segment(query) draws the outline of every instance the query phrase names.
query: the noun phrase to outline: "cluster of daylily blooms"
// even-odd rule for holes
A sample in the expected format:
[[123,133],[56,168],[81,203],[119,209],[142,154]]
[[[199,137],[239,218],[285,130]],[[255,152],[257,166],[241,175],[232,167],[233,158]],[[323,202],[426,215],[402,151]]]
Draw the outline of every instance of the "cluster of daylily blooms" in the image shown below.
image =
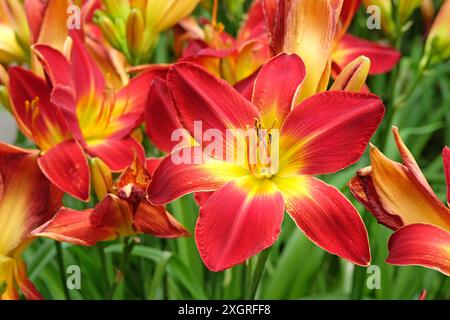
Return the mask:
[[[236,38],[226,32],[217,19],[217,1],[214,1],[211,21],[190,17],[200,0],[0,0],[0,64],[1,102],[14,115],[21,132],[37,147],[31,151],[0,142],[0,299],[16,299],[21,292],[28,299],[42,298],[28,278],[21,254],[34,238],[43,237],[84,246],[140,234],[166,238],[190,236],[190,232],[165,210],[165,205],[184,195],[194,193],[200,208],[194,235],[200,255],[209,270],[222,271],[241,263],[274,244],[279,234],[285,210],[308,238],[320,247],[357,265],[368,266],[371,260],[367,231],[358,212],[339,190],[314,177],[337,172],[355,163],[361,158],[384,116],[385,108],[381,99],[371,94],[365,83],[368,75],[389,72],[400,59],[400,53],[391,47],[357,38],[347,32],[361,0],[255,0]],[[419,265],[434,268],[450,276],[450,211],[434,194],[395,128],[394,135],[404,164],[388,160],[375,146],[370,147],[371,167],[360,170],[349,185],[354,196],[384,225],[396,231],[390,240],[388,262],[397,265]],[[262,161],[250,162],[253,145],[240,133],[249,128],[269,132],[265,142],[272,143],[271,131],[277,131],[279,165],[274,169]],[[430,31],[426,46],[435,59],[450,56],[450,2],[446,0]],[[236,133],[236,144],[223,140],[215,141],[232,155],[241,144],[248,153],[241,165],[218,157],[195,133],[195,122],[201,122],[203,130],[219,130],[224,138],[228,129]],[[173,29],[176,62],[170,65],[150,64],[159,33]],[[85,202],[95,199],[96,206],[82,211],[61,207],[64,193]],[[383,14],[382,27],[388,36],[392,31],[390,1],[363,1],[365,5],[380,4]],[[406,21],[416,7],[429,8],[429,1],[399,1],[402,18]],[[152,144],[167,155],[163,159],[147,158],[144,148],[142,124]],[[67,8],[77,4],[80,9],[80,29],[67,29]],[[175,164],[173,156],[200,154],[200,161]],[[443,155],[448,184],[450,180],[450,150],[446,148]],[[184,145],[172,139],[173,133],[182,128]]]

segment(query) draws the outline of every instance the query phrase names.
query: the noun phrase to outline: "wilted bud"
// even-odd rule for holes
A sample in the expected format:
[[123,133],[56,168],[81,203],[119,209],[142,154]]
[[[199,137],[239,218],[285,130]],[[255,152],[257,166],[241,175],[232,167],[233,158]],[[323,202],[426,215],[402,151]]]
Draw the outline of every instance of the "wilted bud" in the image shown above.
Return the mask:
[[431,63],[438,63],[450,58],[450,0],[446,0],[446,1],[441,8],[434,22],[427,39],[426,48],[427,55]]
[[360,56],[347,65],[341,72],[332,86],[330,90],[342,90],[354,92],[360,92],[364,85],[368,76],[371,64],[370,59],[364,56]]
[[109,168],[101,159],[97,158],[93,158],[89,161],[92,179],[92,184],[98,200],[102,200],[108,193],[112,192],[113,182],[111,170]]

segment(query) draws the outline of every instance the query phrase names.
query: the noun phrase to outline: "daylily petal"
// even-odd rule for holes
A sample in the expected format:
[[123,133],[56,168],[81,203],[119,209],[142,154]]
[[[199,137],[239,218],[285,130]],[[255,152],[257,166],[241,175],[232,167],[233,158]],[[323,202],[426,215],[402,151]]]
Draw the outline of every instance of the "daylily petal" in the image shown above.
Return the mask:
[[367,232],[363,222],[357,211],[349,201],[335,188],[326,184],[323,182],[314,178],[305,176],[299,176],[288,178],[279,178],[275,180],[277,186],[283,194],[286,202],[286,209],[298,226],[311,241],[330,253],[335,254],[358,265],[365,266],[369,265],[371,258]]
[[[274,20],[276,25],[272,36],[272,48],[275,53],[283,52],[294,53],[302,57],[306,67],[307,74],[299,98],[302,100],[322,90],[327,81],[322,81],[323,74],[329,74],[329,64],[333,42],[336,32],[338,15],[342,1],[295,0],[290,2],[278,1],[278,8],[275,20],[270,12],[269,22]],[[270,5],[270,10],[266,9],[266,13],[273,11],[274,5]]]
[[15,275],[16,271],[16,260],[12,258],[0,255],[0,283],[5,283],[7,287],[5,292],[0,295],[0,300],[19,300],[19,295],[16,288],[16,279]]
[[400,135],[397,127],[393,127],[392,130],[396,144],[402,158],[404,164],[408,169],[411,174],[411,178],[416,180],[418,184],[425,188],[430,195],[439,203],[441,204],[440,200],[438,200],[429,184],[413,156],[407,147],[404,143]]
[[134,220],[134,226],[137,232],[148,234],[161,238],[175,238],[189,236],[189,232],[172,216],[167,212],[163,206],[158,206],[152,205],[148,200],[142,200],[135,213]]
[[68,0],[49,0],[46,7],[45,14],[42,21],[40,28],[39,36],[36,43],[46,44],[56,49],[62,50],[65,40],[68,35],[67,22],[67,9],[72,3]]
[[105,86],[105,80],[101,71],[97,66],[85,47],[80,36],[74,33],[72,35],[73,44],[71,54],[72,75],[76,93],[78,100],[81,97],[85,97],[86,101],[84,106],[79,106],[82,110],[91,108],[98,96],[103,97]]
[[59,188],[76,198],[84,201],[88,201],[90,197],[90,172],[86,157],[81,146],[75,140],[68,140],[57,145],[40,157],[38,161],[40,167],[42,171],[49,180]]
[[[263,40],[250,40],[239,45],[238,50],[235,56],[235,68],[233,77],[234,81],[229,80],[230,77],[225,77],[223,70],[224,79],[229,81],[230,84],[235,84],[249,77],[263,65],[272,57],[269,45],[267,41]],[[222,68],[228,63],[222,61]],[[233,56],[230,58],[234,58]]]
[[112,229],[105,227],[99,227],[96,225],[91,223],[91,216],[94,209],[89,209],[82,211],[78,211],[66,208],[62,208],[55,216],[54,218],[32,232],[32,236],[49,238],[57,241],[70,243],[83,246],[91,246],[96,244],[97,242],[111,239],[114,234]]
[[[161,150],[167,152],[171,152],[173,148],[179,144],[179,141],[172,141],[172,135],[175,130],[183,128],[177,116],[176,110],[173,104],[172,98],[168,89],[166,81],[158,79],[156,79],[151,86],[148,99],[147,106],[145,110],[145,117],[146,131],[151,141]],[[190,136],[186,131],[185,141],[191,141]]]
[[23,131],[25,135],[38,144],[41,149],[46,150],[70,137],[70,136],[62,116],[58,110],[50,101],[50,89],[45,81],[27,70],[17,67],[9,69],[9,76],[10,80],[9,85],[10,93],[13,106],[13,111],[20,127]]
[[[341,12],[340,16],[341,24],[339,31],[340,35],[345,34],[345,33],[348,29],[356,13],[360,6],[362,1],[360,0],[344,0],[343,3]],[[340,39],[339,35],[338,39]]]
[[145,158],[145,153],[143,148],[133,137],[129,137],[120,140],[110,139],[96,141],[92,141],[86,148],[87,152],[92,156],[101,158],[110,168],[113,171],[117,172],[121,171],[130,165],[134,159],[135,153],[142,162]]
[[244,97],[249,101],[253,100],[252,99],[255,81],[259,73],[260,69],[256,71],[250,76],[245,79],[240,81],[234,85],[234,88]]
[[198,192],[194,194],[194,198],[199,207],[203,207],[212,195],[215,192]]
[[33,43],[34,41],[35,43],[39,35],[47,6],[47,1],[43,0],[24,0],[24,6],[27,17],[28,22],[32,36]]
[[436,196],[430,190],[428,185],[421,183],[407,167],[391,160],[385,156],[376,148],[372,146],[371,153],[371,162],[372,166],[371,177],[375,192],[379,203],[384,210],[392,215],[396,215],[401,218],[403,225],[418,223],[426,223],[446,228],[450,228],[450,214],[448,210]]
[[28,279],[25,265],[21,260],[17,260],[17,279],[18,285],[21,291],[27,300],[43,300],[42,296],[37,290],[33,283]]
[[195,237],[200,254],[207,268],[213,271],[221,271],[241,263],[272,245],[277,240],[283,218],[284,208],[284,203],[282,195],[271,181],[263,179],[258,181],[251,177],[245,177],[228,183],[222,188],[214,193],[205,205],[200,210],[200,215],[196,226]]
[[15,147],[0,143],[0,252],[0,256],[4,255],[6,256],[20,253],[15,251],[20,250],[27,238],[29,232],[52,217],[60,207],[63,194],[52,185],[50,183],[41,172],[37,163],[38,151],[28,152]]
[[382,45],[347,34],[341,40],[338,46],[333,53],[333,61],[342,69],[348,64],[360,56],[363,55],[369,58],[371,61],[370,75],[385,73],[393,69],[400,59],[402,54],[395,49],[388,46]]
[[435,269],[450,277],[450,232],[434,226],[425,224],[413,224],[404,227],[393,234],[389,241],[389,256],[386,261],[391,264],[398,265],[418,265]]
[[341,90],[355,92],[361,92],[366,82],[367,77],[369,73],[370,65],[370,59],[364,56],[361,56],[356,59],[350,63],[340,72],[330,90]]
[[53,87],[51,95],[51,102],[57,106],[61,111],[68,126],[74,138],[75,138],[79,141],[84,141],[84,139],[79,124],[76,112],[76,94],[75,87],[72,76],[72,68],[69,62],[61,52],[47,45],[35,45],[33,48],[46,74],[50,80]]
[[180,117],[180,121],[195,139],[194,122],[198,121],[202,121],[203,130],[213,129],[220,130],[223,134],[226,129],[245,129],[247,125],[253,125],[255,118],[259,119],[258,110],[232,87],[224,81],[216,78],[199,66],[187,63],[180,63],[173,66],[168,73],[168,84]]
[[288,116],[281,130],[280,149],[286,151],[280,155],[280,171],[286,170],[283,174],[298,173],[314,175],[331,173],[342,169],[356,162],[362,155],[366,148],[367,144],[384,116],[384,107],[382,102],[378,97],[368,94],[353,93],[341,91],[331,91],[316,95],[306,100],[292,111]]
[[128,202],[112,194],[108,194],[103,201],[98,204],[93,211],[90,217],[91,224],[92,224],[99,228],[107,228],[112,230],[111,239],[115,238],[118,236],[127,237],[136,234],[136,232],[133,227],[133,210]]
[[247,14],[247,19],[243,25],[240,29],[237,37],[238,41],[244,41],[252,39],[258,39],[267,37],[267,33],[264,14],[263,6],[260,0],[255,0],[250,7]]
[[364,207],[374,215],[379,223],[391,229],[396,230],[402,227],[403,223],[400,217],[394,214],[387,212],[383,207],[378,196],[372,180],[371,173],[372,169],[370,167],[358,171],[358,175],[349,182],[349,186],[352,193],[359,202],[364,205]]
[[108,137],[111,138],[120,139],[130,134],[131,131],[140,125],[143,120],[144,111],[149,95],[149,85],[156,79],[164,79],[167,73],[168,67],[148,69],[148,70],[131,79],[129,84],[117,93],[114,109],[109,120],[109,130],[114,132]]
[[450,149],[447,147],[445,147],[443,151],[443,155],[444,167],[446,181],[447,191],[447,202],[450,203]]
[[154,173],[157,168],[161,163],[163,159],[161,158],[147,158],[145,162],[145,168],[150,175],[151,176],[153,176]]
[[190,160],[203,157],[204,159],[197,164],[193,161],[188,161],[185,163],[175,164],[172,158],[174,154],[167,156],[158,167],[153,176],[148,192],[150,202],[157,204],[163,204],[168,203],[184,195],[195,192],[214,191],[218,189],[231,180],[247,175],[249,170],[234,164],[211,159],[205,155],[199,147],[195,148],[186,148],[175,152],[179,155],[186,155]]
[[265,128],[272,128],[275,123],[277,128],[281,127],[286,117],[291,110],[294,97],[303,81],[306,73],[305,66],[301,58],[294,54],[291,55],[282,53],[271,60],[263,66],[256,79],[252,99],[253,104],[257,106],[260,112]]

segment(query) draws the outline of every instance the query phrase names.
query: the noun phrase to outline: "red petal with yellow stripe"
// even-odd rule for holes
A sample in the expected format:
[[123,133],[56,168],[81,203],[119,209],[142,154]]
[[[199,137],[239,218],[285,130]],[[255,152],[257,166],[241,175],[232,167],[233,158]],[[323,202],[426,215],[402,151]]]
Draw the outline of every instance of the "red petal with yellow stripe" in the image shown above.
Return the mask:
[[283,194],[286,202],[286,210],[309,239],[325,250],[358,265],[364,266],[368,266],[371,260],[367,231],[361,218],[356,210],[353,206],[337,188],[328,185],[321,181],[311,177],[301,176],[287,178],[279,178],[275,180],[277,186]]
[[402,228],[393,234],[389,241],[389,256],[386,261],[391,264],[404,266],[405,265],[417,265],[435,269],[450,277],[450,232],[435,226],[426,224],[412,224]]
[[216,78],[210,74],[204,69],[196,65],[188,63],[180,63],[173,66],[170,70],[167,77],[170,90],[177,108],[180,120],[183,125],[191,134],[195,139],[194,130],[194,122],[201,121],[203,126],[203,130],[216,129],[224,133],[226,129],[245,129],[247,124],[253,125],[255,118],[259,118],[258,110],[232,87],[224,81]]
[[252,100],[253,104],[259,109],[263,123],[266,128],[272,128],[273,126],[280,127],[291,110],[294,98],[306,75],[306,69],[301,58],[294,54],[290,55],[282,53],[271,60],[263,66],[258,75],[255,82]]
[[153,143],[161,150],[167,152],[171,152],[174,147],[180,142],[177,141],[172,141],[172,135],[175,130],[183,128],[177,116],[176,110],[173,104],[172,98],[167,86],[167,82],[161,79],[156,79],[151,86],[148,98],[147,106],[145,110],[145,116],[146,132]]
[[207,202],[200,210],[200,216],[196,226],[195,235],[197,245],[201,256],[206,266],[213,271],[221,271],[241,263],[272,245],[278,237],[284,214],[284,201],[281,194],[270,180],[255,180],[251,177],[246,177],[228,183],[222,188],[213,194]]
[[356,162],[363,154],[370,139],[375,132],[384,115],[384,109],[383,102],[377,97],[373,95],[338,91],[331,91],[316,95],[304,101],[289,114],[281,130],[280,149],[284,150],[280,155],[280,167],[287,172],[299,173],[311,175],[332,173],[342,169]]
[[51,89],[46,82],[29,71],[18,67],[14,67],[9,69],[9,76],[10,80],[9,87],[14,113],[21,129],[26,136],[35,142],[43,150],[47,150],[66,139],[70,138],[70,134],[62,116],[58,109],[50,101]]
[[90,197],[90,170],[83,150],[79,143],[73,140],[68,140],[57,145],[41,156],[38,161],[42,171],[50,181],[63,191],[82,201],[88,201]]
[[197,192],[214,191],[220,188],[225,184],[230,181],[248,174],[248,170],[234,164],[211,159],[205,155],[199,147],[194,148],[187,148],[174,151],[176,154],[186,155],[191,159],[198,157],[204,160],[196,164],[193,160],[185,163],[175,163],[172,158],[174,154],[169,155],[163,160],[154,173],[151,183],[148,190],[150,202],[157,204],[163,204],[168,203],[186,194]]
[[101,158],[109,167],[113,171],[121,171],[130,165],[133,161],[135,155],[137,155],[142,162],[145,158],[145,153],[143,148],[133,137],[127,137],[122,139],[106,139],[98,140],[96,144],[87,146],[86,149],[88,154],[92,156]]

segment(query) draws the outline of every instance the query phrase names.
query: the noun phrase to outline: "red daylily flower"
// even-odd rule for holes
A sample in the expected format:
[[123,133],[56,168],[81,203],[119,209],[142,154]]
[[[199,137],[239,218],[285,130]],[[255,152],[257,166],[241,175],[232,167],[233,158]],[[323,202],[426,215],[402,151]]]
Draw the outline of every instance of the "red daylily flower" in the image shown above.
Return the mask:
[[73,45],[69,60],[60,52],[48,46],[38,45],[34,47],[49,80],[50,85],[43,79],[24,69],[17,67],[9,69],[9,88],[14,114],[23,133],[37,145],[42,152],[38,162],[45,175],[58,187],[76,198],[87,201],[90,195],[90,171],[86,160],[87,156],[100,158],[114,171],[121,171],[131,163],[136,152],[141,159],[145,158],[143,148],[131,135],[133,131],[141,122],[148,91],[148,84],[158,76],[165,76],[166,71],[164,67],[156,67],[132,79],[128,85],[117,92],[110,88],[105,78],[84,47],[82,41],[77,35],[72,35]]
[[[230,84],[234,85],[248,78],[266,62],[270,59],[270,50],[261,2],[257,0],[251,5],[248,13],[248,17],[246,21],[239,31],[236,39],[224,31],[222,25],[217,25],[216,20],[206,24],[201,28],[194,19],[190,18],[181,22],[177,28],[176,46],[178,47],[178,51],[182,51],[181,57],[181,61],[196,63],[204,67],[211,73],[220,78],[227,80]],[[186,41],[188,45],[183,49]]]
[[6,284],[6,290],[0,294],[0,300],[19,299],[19,289],[27,299],[41,299],[42,297],[27,277],[25,265],[21,258],[22,253],[32,240],[30,233],[33,229],[51,219],[61,206],[63,194],[49,182],[41,172],[37,164],[38,152],[21,149],[17,147],[0,143],[0,266],[0,287]]
[[357,0],[298,0],[290,1],[262,0],[270,37],[272,52],[276,54],[283,52],[295,53],[302,57],[305,63],[307,71],[302,99],[306,98],[318,92],[325,91],[332,71],[336,77],[345,66],[360,56],[367,56],[371,61],[370,74],[384,73],[392,69],[400,58],[400,53],[389,47],[360,39],[346,33],[361,1]]
[[[136,158],[132,165],[124,171],[113,186],[114,192],[107,194],[103,200],[93,209],[79,211],[67,208],[62,208],[53,219],[33,231],[34,236],[48,237],[57,241],[68,242],[76,245],[89,246],[95,245],[97,242],[113,240],[119,237],[127,237],[139,234],[149,234],[161,238],[173,238],[189,236],[189,232],[181,225],[165,210],[164,206],[151,204],[147,198],[147,188],[151,180],[151,173],[141,164],[140,160]],[[154,170],[155,164],[150,160],[151,164],[146,167]]]
[[[246,129],[250,127],[280,130],[279,170],[273,170],[258,162],[254,164],[247,161],[242,165],[216,158],[197,140],[198,145],[174,150],[157,168],[149,188],[149,200],[156,204],[167,203],[186,194],[198,192],[214,192],[201,208],[195,232],[196,241],[201,256],[208,269],[215,271],[224,270],[242,262],[273,244],[278,237],[285,209],[309,238],[315,243],[326,250],[359,265],[369,265],[370,253],[366,229],[355,208],[337,189],[311,176],[336,172],[354,163],[361,157],[370,138],[378,126],[384,114],[384,107],[381,100],[374,95],[336,91],[316,95],[295,106],[295,96],[301,94],[302,85],[305,75],[305,66],[297,55],[281,54],[263,66],[255,82],[251,103],[223,80],[219,80],[199,66],[187,63],[175,64],[168,72],[167,80],[180,121],[190,134],[197,139],[194,133],[194,121],[201,121],[204,130],[212,129],[219,130],[225,138],[227,130]],[[181,154],[202,154],[204,161],[197,164],[175,164],[171,158]],[[236,135],[239,144],[251,155],[254,151],[244,136]],[[230,144],[225,144],[225,150],[233,155],[236,150]],[[218,139],[219,146],[226,141]]]
[[[349,185],[354,196],[374,215],[378,222],[395,231],[389,241],[389,256],[386,261],[395,265],[418,265],[435,269],[450,276],[450,210],[439,199],[432,190],[416,161],[400,137],[398,129],[394,127],[393,131],[398,149],[403,160],[403,164],[392,161],[382,154],[376,147],[372,146],[371,151],[371,162],[372,166],[358,171],[358,175],[350,181]],[[445,173],[447,184],[447,200],[450,201],[450,149],[445,148],[443,154]]]

